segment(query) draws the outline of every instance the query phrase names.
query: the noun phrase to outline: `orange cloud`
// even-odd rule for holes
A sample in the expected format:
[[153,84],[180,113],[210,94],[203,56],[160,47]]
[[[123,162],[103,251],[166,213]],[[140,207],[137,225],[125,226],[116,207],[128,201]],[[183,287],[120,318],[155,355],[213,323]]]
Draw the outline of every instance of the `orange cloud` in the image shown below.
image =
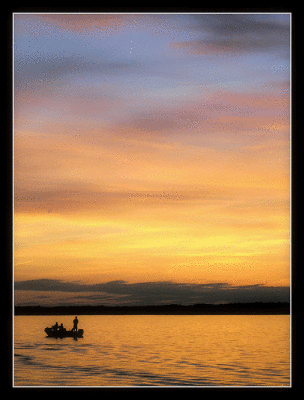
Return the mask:
[[[118,29],[127,23],[131,23],[135,20],[131,15],[123,14],[46,14],[42,14],[34,17],[36,22],[38,17],[40,24],[46,23],[52,26],[59,27],[69,32],[79,32],[84,31],[88,33],[92,31],[105,31],[112,34]],[[26,28],[31,25],[32,16],[29,14],[15,15],[15,23],[17,32],[22,33],[26,33]],[[37,36],[45,34],[45,29],[41,28],[33,31]],[[21,21],[25,23],[25,25],[20,25]]]

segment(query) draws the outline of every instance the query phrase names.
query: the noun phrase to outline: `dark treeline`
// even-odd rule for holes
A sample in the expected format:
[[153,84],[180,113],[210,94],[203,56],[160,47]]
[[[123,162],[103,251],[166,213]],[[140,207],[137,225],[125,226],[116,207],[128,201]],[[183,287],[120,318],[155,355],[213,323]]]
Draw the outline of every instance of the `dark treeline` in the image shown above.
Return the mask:
[[168,305],[144,306],[104,306],[100,305],[92,306],[55,306],[51,307],[39,306],[15,306],[15,315],[103,315],[198,315],[202,314],[235,315],[241,314],[245,315],[282,314],[290,314],[290,304],[285,302],[267,302],[256,302],[254,303],[241,303],[219,304],[197,304],[184,306],[175,304]]

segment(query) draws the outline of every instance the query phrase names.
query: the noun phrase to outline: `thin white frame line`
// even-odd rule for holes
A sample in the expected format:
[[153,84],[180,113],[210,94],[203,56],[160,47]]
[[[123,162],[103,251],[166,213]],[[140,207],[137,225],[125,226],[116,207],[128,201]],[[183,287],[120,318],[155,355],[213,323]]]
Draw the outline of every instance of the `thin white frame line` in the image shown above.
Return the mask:
[[[183,388],[188,387],[193,388],[197,387],[202,388],[244,388],[283,388],[292,387],[292,325],[291,321],[292,311],[292,298],[291,294],[292,288],[292,253],[291,249],[292,243],[292,114],[291,110],[292,98],[292,77],[291,73],[292,69],[292,12],[188,12],[168,12],[116,12],[13,12],[12,25],[12,114],[12,201],[12,278],[12,329],[12,386],[20,388],[44,388],[42,387],[51,388],[61,387],[76,388],[145,388],[150,387],[154,388],[161,387],[179,387]],[[290,72],[289,76],[290,82],[290,123],[289,121],[290,131],[289,135],[290,137],[290,200],[290,254],[290,301],[290,384],[285,386],[263,386],[259,385],[251,386],[226,386],[192,385],[188,386],[186,385],[178,386],[174,385],[154,386],[143,385],[133,386],[15,386],[14,383],[14,298],[14,38],[15,28],[14,30],[15,15],[201,15],[207,15],[289,15],[290,17]]]

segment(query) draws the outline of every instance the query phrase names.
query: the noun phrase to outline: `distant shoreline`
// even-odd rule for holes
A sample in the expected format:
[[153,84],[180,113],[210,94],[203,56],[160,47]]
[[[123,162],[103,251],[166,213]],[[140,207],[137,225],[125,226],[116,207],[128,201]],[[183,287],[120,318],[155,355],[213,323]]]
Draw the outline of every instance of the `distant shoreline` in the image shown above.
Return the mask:
[[185,305],[187,306],[172,304],[168,305],[132,306],[103,306],[101,305],[91,306],[15,306],[15,316],[24,315],[93,315],[290,315],[290,304],[285,302],[270,302],[266,303],[256,302],[254,303],[241,303],[219,304],[204,304]]

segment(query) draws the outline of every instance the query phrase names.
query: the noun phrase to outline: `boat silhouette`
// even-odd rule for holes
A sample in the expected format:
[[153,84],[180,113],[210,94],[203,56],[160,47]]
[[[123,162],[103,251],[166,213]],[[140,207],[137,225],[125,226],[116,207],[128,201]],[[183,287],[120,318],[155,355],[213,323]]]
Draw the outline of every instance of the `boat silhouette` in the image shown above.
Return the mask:
[[48,337],[57,337],[61,338],[66,337],[80,338],[83,337],[84,330],[83,329],[79,329],[76,331],[72,329],[71,330],[61,329],[56,329],[52,327],[51,328],[47,327],[44,330],[46,333]]

